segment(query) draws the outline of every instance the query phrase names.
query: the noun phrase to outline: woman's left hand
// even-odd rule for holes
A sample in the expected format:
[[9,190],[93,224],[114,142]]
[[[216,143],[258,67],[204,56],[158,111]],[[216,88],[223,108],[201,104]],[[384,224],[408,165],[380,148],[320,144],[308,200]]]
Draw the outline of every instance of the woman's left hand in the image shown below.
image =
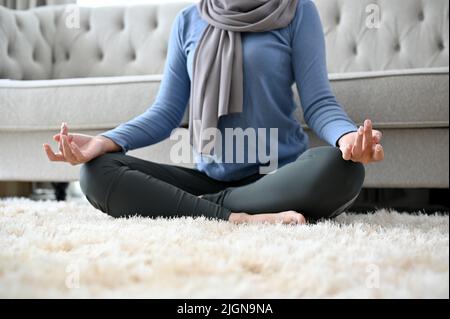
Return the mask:
[[382,161],[384,158],[384,150],[380,143],[381,143],[382,133],[372,128],[372,123],[370,120],[366,120],[363,126],[359,127],[358,132],[352,132],[345,135],[340,138],[338,144],[344,159],[365,164]]

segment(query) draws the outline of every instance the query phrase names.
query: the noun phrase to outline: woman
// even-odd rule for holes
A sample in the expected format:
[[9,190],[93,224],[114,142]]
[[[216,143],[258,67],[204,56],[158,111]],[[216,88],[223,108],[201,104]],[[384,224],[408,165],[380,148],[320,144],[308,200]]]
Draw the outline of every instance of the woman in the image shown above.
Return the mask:
[[[336,100],[331,90],[327,75],[323,29],[314,3],[309,0],[203,0],[197,5],[190,6],[179,13],[172,28],[164,76],[157,99],[148,111],[132,120],[98,136],[69,134],[66,124],[54,138],[60,145],[58,154],[54,153],[48,144],[44,144],[45,152],[51,161],[64,161],[73,165],[82,164],[80,181],[82,189],[91,204],[106,213],[116,217],[135,215],[155,217],[202,216],[226,220],[236,223],[275,222],[302,224],[309,220],[334,217],[350,206],[360,192],[364,178],[364,164],[382,160],[384,156],[380,132],[372,129],[371,120],[366,120],[363,127],[357,128]],[[260,167],[265,163],[260,157],[253,163],[248,155],[243,162],[223,162],[206,138],[209,127],[226,134],[227,129],[252,129],[260,134],[267,129],[276,129],[276,140],[278,169],[270,174],[260,174]],[[157,143],[168,137],[173,129],[179,126],[189,101],[190,107],[190,140],[196,155],[196,169],[153,163],[125,155],[127,151]],[[294,117],[295,105],[291,89],[293,83],[297,83],[306,122],[318,135],[333,146],[308,149],[308,138]],[[243,144],[226,146],[223,152],[257,153],[257,146],[251,141]],[[268,139],[260,148],[271,147]]]

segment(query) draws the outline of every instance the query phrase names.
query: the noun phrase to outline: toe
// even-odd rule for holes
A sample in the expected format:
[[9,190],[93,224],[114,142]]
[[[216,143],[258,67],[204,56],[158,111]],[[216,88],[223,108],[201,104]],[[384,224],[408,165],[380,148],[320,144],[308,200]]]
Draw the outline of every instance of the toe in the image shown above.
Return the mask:
[[302,225],[306,224],[307,222],[305,218],[302,214],[298,214],[300,215],[299,218],[300,221],[299,224]]
[[286,221],[288,224],[301,225],[305,224],[306,222],[306,221],[303,215],[295,211],[289,211],[285,212]]

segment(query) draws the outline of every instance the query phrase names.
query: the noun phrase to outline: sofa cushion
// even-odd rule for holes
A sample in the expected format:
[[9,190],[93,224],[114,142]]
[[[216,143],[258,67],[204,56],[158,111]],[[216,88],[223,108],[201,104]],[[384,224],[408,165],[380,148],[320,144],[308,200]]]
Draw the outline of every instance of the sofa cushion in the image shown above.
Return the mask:
[[328,69],[331,73],[379,71],[389,70],[440,67],[449,66],[449,0],[314,0],[320,13],[326,37]]
[[[47,6],[24,11],[10,10],[0,6],[0,78],[23,80],[52,79],[157,74],[162,73],[166,57],[169,34],[175,17],[189,2],[146,5],[99,7],[98,8],[69,6]],[[79,21],[73,17],[79,11]]]
[[[137,76],[29,81],[0,80],[0,101],[2,101],[2,115],[0,119],[0,131],[14,131],[58,129],[60,122],[69,120],[71,129],[110,129],[144,112],[152,103],[158,91],[162,76],[151,75],[149,76]],[[422,70],[330,75],[331,82],[338,99],[353,120],[361,124],[365,118],[371,118],[378,128],[433,127],[449,127],[449,87],[448,68]],[[301,107],[296,112],[297,118],[304,124]],[[181,124],[186,127],[188,118],[186,114]],[[299,105],[300,103],[296,89],[294,95]]]
[[[80,7],[80,25],[72,24],[73,11],[71,6],[48,6],[25,11],[0,8],[0,78],[29,80],[38,79],[160,74],[165,61],[169,33],[174,17],[190,2],[179,2],[154,5],[107,7]],[[424,68],[449,66],[449,25],[448,21],[449,5],[448,0],[315,0],[323,23],[327,46],[328,68],[331,73],[381,71],[387,70]]]
[[[335,74],[330,75],[331,84],[338,100],[343,106],[353,120],[358,123],[363,123],[366,118],[371,118],[378,128],[449,127],[449,67],[444,68],[424,69],[357,73]],[[299,107],[296,113],[301,122],[304,122],[301,109]],[[296,101],[300,104],[297,93],[295,95]]]
[[6,78],[20,80],[27,80],[48,79],[52,78],[53,48],[53,42],[55,30],[54,20],[58,10],[10,10],[0,6],[0,78]]
[[103,78],[86,78],[57,80],[23,81],[0,80],[0,101],[2,101],[0,123],[0,130],[8,131],[44,130],[57,128],[62,121],[68,121],[71,129],[109,129],[142,113],[152,104],[159,88],[161,76],[152,75],[148,76],[111,77]]

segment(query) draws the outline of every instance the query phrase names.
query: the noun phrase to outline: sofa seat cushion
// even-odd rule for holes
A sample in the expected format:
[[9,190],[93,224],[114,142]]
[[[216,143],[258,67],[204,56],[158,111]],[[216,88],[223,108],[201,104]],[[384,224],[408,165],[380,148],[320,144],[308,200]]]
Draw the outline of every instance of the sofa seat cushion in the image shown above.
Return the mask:
[[2,101],[2,115],[0,119],[0,130],[9,131],[47,130],[57,128],[62,121],[68,121],[71,129],[109,129],[138,115],[145,111],[152,103],[157,94],[161,79],[160,75],[150,75],[148,76],[133,76],[98,78],[88,78],[33,81],[22,81],[0,80],[0,101]]
[[[356,123],[363,123],[366,118],[371,118],[378,128],[418,128],[449,127],[449,67],[439,68],[392,71],[330,74],[331,83],[337,99]],[[300,121],[304,122],[300,107],[296,113]],[[295,93],[296,101],[300,104],[298,97]]]
[[[0,101],[2,101],[2,115],[0,119],[0,131],[25,131],[57,129],[61,121],[68,121],[72,129],[110,129],[142,113],[151,106],[157,94],[162,76],[158,75],[149,75],[145,76],[133,76],[31,81],[0,80]],[[371,118],[378,128],[449,127],[449,87],[448,68],[438,68],[436,69],[340,74],[330,74],[331,83],[338,99],[355,122],[362,123],[365,118]],[[301,108],[297,108],[296,115],[305,128]],[[187,113],[180,126],[187,127]],[[294,97],[300,103],[296,89]]]

